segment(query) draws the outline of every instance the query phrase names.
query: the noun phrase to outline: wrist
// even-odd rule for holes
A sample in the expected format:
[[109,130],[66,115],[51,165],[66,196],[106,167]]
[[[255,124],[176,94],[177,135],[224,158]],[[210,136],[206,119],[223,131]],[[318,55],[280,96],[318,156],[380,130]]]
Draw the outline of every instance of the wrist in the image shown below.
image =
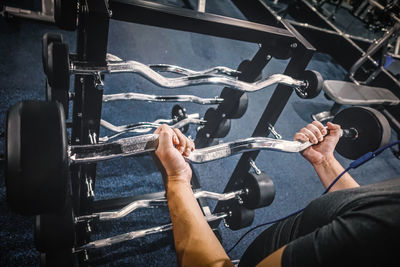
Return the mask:
[[319,161],[312,162],[312,164],[314,168],[321,167],[327,167],[331,166],[337,161],[333,154],[325,155],[318,160]]
[[183,187],[187,187],[191,188],[190,179],[190,177],[182,176],[167,176],[167,177],[164,181],[165,189],[167,193],[172,190],[174,189],[178,189]]
[[182,191],[190,190],[192,193],[192,190],[190,182],[186,180],[180,179],[176,179],[178,180],[168,180],[165,184],[166,197],[168,198],[173,195],[176,194],[180,195]]

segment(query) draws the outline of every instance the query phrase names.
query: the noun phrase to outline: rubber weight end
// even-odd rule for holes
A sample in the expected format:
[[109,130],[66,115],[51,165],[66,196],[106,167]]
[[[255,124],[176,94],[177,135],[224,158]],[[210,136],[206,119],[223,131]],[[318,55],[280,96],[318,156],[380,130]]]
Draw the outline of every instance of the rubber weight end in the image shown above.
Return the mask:
[[255,209],[263,207],[270,205],[273,201],[275,196],[275,189],[274,184],[271,178],[265,173],[261,172],[260,174],[252,173],[248,173],[244,180],[244,188],[248,190],[248,193],[242,196],[244,206],[249,209]]
[[323,83],[323,79],[320,73],[316,71],[312,70],[306,70],[301,76],[300,78],[305,81],[307,85],[298,89],[299,90],[295,90],[296,94],[301,98],[308,99],[316,98],[314,97],[318,96],[322,89]]
[[225,220],[228,226],[231,230],[238,230],[247,227],[251,225],[254,219],[255,214],[254,210],[248,209],[238,204],[233,204],[230,208],[229,210],[230,214]]
[[22,215],[34,215],[46,213],[56,212],[63,208],[65,204],[68,181],[68,176],[67,136],[64,113],[61,105],[53,102],[39,101],[23,101],[16,104],[10,108],[7,115],[6,136],[5,142],[6,146],[5,152],[6,156],[6,168],[5,172],[7,200],[11,208]]
[[391,128],[389,123],[382,113],[375,109],[368,107],[356,106],[344,109],[338,113],[332,121],[332,123],[339,124],[344,129],[355,129],[357,132],[357,138],[351,138],[341,137],[336,147],[336,152],[346,158],[354,160],[369,152],[372,152],[385,145],[389,142],[391,134]]

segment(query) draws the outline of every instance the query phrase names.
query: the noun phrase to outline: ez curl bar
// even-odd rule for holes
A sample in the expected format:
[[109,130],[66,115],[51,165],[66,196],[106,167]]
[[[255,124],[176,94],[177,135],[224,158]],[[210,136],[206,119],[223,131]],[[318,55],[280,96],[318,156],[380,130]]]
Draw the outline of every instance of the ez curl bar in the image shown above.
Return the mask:
[[[68,145],[65,121],[62,106],[58,103],[42,101],[22,101],[11,107],[7,115],[6,142],[6,173],[7,195],[10,206],[24,215],[37,214],[57,211],[64,205],[69,175],[69,166],[73,164],[82,164],[141,154],[156,150],[158,143],[158,135],[154,134],[142,135],[124,138],[109,143],[86,145]],[[343,126],[343,134],[336,151],[346,157],[355,159],[388,143],[391,131],[390,125],[382,114],[375,109],[363,107],[351,107],[338,113],[332,122]],[[279,140],[263,137],[252,137],[194,150],[186,159],[193,163],[203,163],[227,157],[248,151],[259,150],[270,150],[284,152],[300,152],[313,144],[306,142]],[[26,190],[21,194],[21,188]]]
[[[90,221],[94,220],[103,221],[119,219],[124,217],[136,210],[140,208],[147,208],[162,205],[160,204],[167,205],[167,200],[164,196],[163,198],[147,199],[134,201],[120,209],[116,211],[106,212],[100,212],[87,215],[80,216],[75,218],[75,222],[79,223],[80,222]],[[238,191],[227,193],[222,194],[208,191],[202,191],[202,190],[194,192],[195,198],[205,198],[214,199],[220,201],[224,201],[234,199],[238,199],[239,202],[243,202],[240,196],[249,193],[249,188],[238,190]]]
[[[322,77],[318,72],[309,70],[304,72],[302,76],[303,80],[298,80],[286,75],[280,74],[275,74],[252,83],[249,83],[238,80],[237,77],[240,72],[226,67],[216,67],[201,71],[195,71],[177,66],[161,64],[153,65],[146,65],[136,61],[123,61],[116,56],[110,55],[104,65],[93,62],[83,62],[75,60],[70,60],[68,45],[63,43],[61,34],[46,34],[43,38],[43,53],[42,58],[44,68],[50,87],[56,90],[69,88],[69,78],[70,74],[93,75],[96,85],[102,86],[101,74],[130,73],[137,73],[151,82],[161,87],[168,88],[177,88],[195,85],[213,84],[224,85],[236,90],[248,92],[254,92],[276,84],[284,84],[294,88],[297,94],[302,98],[312,98],[318,95],[322,88]],[[173,77],[167,78],[157,72],[167,72],[179,75],[181,77]]]
[[108,136],[99,137],[99,142],[106,142],[126,133],[131,133],[140,134],[147,133],[163,124],[167,124],[171,126],[169,127],[180,129],[184,133],[186,133],[190,124],[200,125],[204,125],[207,121],[203,119],[200,119],[200,115],[198,113],[188,114],[186,113],[186,109],[179,105],[175,105],[172,110],[172,119],[159,119],[153,122],[139,122],[131,124],[116,126],[102,119],[100,121],[100,125],[105,128],[109,130],[114,132],[115,134]]
[[[167,199],[163,196],[166,192],[160,192],[147,199],[137,199],[117,210],[111,211],[103,211],[77,217],[74,216],[70,198],[67,198],[65,207],[61,213],[49,214],[42,214],[38,215],[35,223],[35,243],[38,250],[42,252],[73,248],[73,253],[91,249],[95,249],[157,233],[168,231],[172,229],[172,225],[168,224],[126,233],[112,237],[93,241],[83,245],[77,246],[76,241],[74,237],[75,229],[78,225],[83,224],[88,226],[93,222],[97,221],[99,222],[120,219],[128,215],[141,208],[151,208],[167,204]],[[275,189],[272,179],[264,173],[255,174],[249,172],[244,181],[242,189],[226,193],[218,193],[200,190],[194,192],[195,198],[207,198],[222,201],[236,200],[240,205],[229,207],[226,211],[216,214],[209,214],[204,217],[208,222],[224,219],[225,225],[231,229],[236,230],[251,225],[254,217],[254,209],[264,207],[271,204],[275,196]],[[242,204],[246,209],[239,208]]]
[[103,102],[117,101],[124,100],[136,100],[152,102],[188,102],[195,103],[203,105],[207,105],[220,104],[225,100],[221,97],[207,98],[202,98],[197,96],[191,95],[168,95],[162,96],[156,95],[152,95],[137,93],[121,93],[119,94],[111,94],[103,96]]

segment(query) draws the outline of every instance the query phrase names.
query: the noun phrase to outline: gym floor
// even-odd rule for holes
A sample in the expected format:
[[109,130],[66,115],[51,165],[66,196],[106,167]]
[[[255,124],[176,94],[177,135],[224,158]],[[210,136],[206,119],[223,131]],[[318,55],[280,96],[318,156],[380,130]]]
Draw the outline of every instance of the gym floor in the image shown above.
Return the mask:
[[[108,52],[126,60],[135,60],[146,64],[161,63],[177,65],[191,69],[200,70],[215,66],[225,66],[235,69],[241,61],[252,58],[257,50],[257,45],[202,35],[110,20]],[[61,32],[71,51],[75,51],[76,33],[61,30],[54,25],[26,20],[7,22],[0,18],[0,119],[1,123],[0,132],[4,132],[4,125],[7,109],[16,102],[27,99],[45,99],[45,77],[42,66],[41,51],[41,38],[45,32]],[[275,184],[276,196],[271,206],[257,210],[252,226],[236,231],[229,230],[221,223],[219,227],[223,246],[228,249],[247,231],[253,226],[280,218],[302,208],[324,191],[312,167],[298,154],[262,151],[256,161],[258,168],[270,175]],[[163,187],[160,175],[149,156],[143,156],[108,161],[98,164],[97,178],[95,188],[95,199],[104,199],[162,191]],[[161,233],[90,252],[91,265],[176,266],[172,233]],[[0,170],[0,266],[39,265],[39,255],[35,250],[33,240],[34,218],[18,216],[7,208],[3,167]],[[174,103],[149,103],[141,101],[108,102],[103,105],[102,118],[116,125],[145,121],[153,121],[159,118],[169,118]],[[159,88],[137,75],[121,74],[106,77],[104,93],[136,92],[150,94],[191,94],[203,97],[214,97],[220,94],[222,86],[199,86],[169,90]],[[312,121],[311,114],[330,109],[333,103],[320,94],[316,99],[304,100],[293,94],[276,124],[276,130],[286,139],[291,139],[296,131]],[[140,210],[116,222],[97,224],[93,229],[93,239],[105,238],[129,231],[165,224],[170,221],[167,207]],[[253,93],[249,93],[249,108],[243,117],[232,121],[232,128],[223,141],[229,141],[250,136],[273,91],[275,86]],[[398,161],[388,149],[378,157],[359,168],[349,172],[362,185],[393,178],[400,174],[400,166]],[[222,192],[240,156],[238,155],[213,162],[195,166],[204,190]],[[308,67],[321,73],[324,79],[343,80],[347,73],[328,55],[316,52]],[[207,12],[242,19],[246,19],[229,0],[207,1]],[[248,235],[230,255],[231,259],[239,259],[246,248],[265,227],[261,227]],[[283,72],[287,62],[280,60],[272,60],[263,72],[263,77]],[[183,103],[189,113],[198,113],[202,116],[209,107],[190,103]],[[346,167],[351,161],[337,155],[339,161]],[[188,134],[195,138],[197,127],[191,126]],[[166,4],[179,4],[179,1],[162,1]],[[101,129],[101,136],[109,134],[105,129]],[[211,211],[216,202],[210,201]],[[4,148],[4,137],[0,141]]]

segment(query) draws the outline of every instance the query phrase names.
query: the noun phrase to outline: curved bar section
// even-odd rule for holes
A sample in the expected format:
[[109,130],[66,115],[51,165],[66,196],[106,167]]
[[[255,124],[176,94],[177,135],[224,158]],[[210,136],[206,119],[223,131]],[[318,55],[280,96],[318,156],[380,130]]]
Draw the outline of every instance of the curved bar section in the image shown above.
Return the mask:
[[162,199],[139,200],[131,203],[119,210],[114,212],[102,212],[95,215],[97,215],[99,220],[101,221],[117,219],[124,217],[129,214],[133,212],[135,210],[141,208],[147,208],[163,204],[164,205],[167,203],[165,198],[160,198]]
[[171,125],[174,121],[173,119],[168,120],[162,119],[157,120],[154,122],[141,122],[133,124],[128,125],[116,126],[106,121],[101,119],[100,123],[103,127],[112,131],[116,133],[116,134],[109,136],[100,137],[99,140],[101,142],[106,142],[119,136],[125,133],[147,133],[157,128],[163,124],[167,124],[174,128],[181,128],[190,124],[203,125],[207,122],[203,119],[199,119],[198,120],[199,116],[198,112],[193,114],[189,114],[187,118],[177,122],[175,124]]
[[217,200],[221,201],[225,201],[236,198],[241,195],[245,194],[245,190],[239,190],[237,191],[236,191],[228,193],[218,193],[207,191],[200,191],[194,192],[194,196],[197,198],[208,198]]
[[[175,121],[172,119],[159,119],[153,122],[140,122],[132,124],[117,126],[114,125],[102,119],[101,118],[100,124],[105,128],[117,133],[126,132],[134,132],[141,129],[150,130],[158,127],[162,124],[169,124],[169,125]],[[199,119],[200,115],[197,113],[192,113],[194,114],[189,114],[187,118],[177,122],[170,127],[174,128],[180,128],[186,125],[191,123],[196,124],[201,124],[205,123],[205,121]],[[152,129],[147,129],[150,128]]]
[[240,153],[257,150],[269,150],[285,152],[289,153],[302,151],[312,145],[309,141],[304,143],[297,141],[293,141],[279,140],[270,138],[262,137],[253,137],[251,138],[243,139],[231,142],[221,144],[204,148],[194,150],[187,159],[193,163],[203,163],[212,161],[231,156]]
[[100,125],[105,128],[117,133],[123,133],[132,131],[133,132],[140,129],[146,129],[151,128],[148,130],[155,128],[156,128],[162,124],[170,124],[174,121],[171,119],[163,119],[157,120],[154,122],[139,122],[137,123],[118,126],[116,126],[102,119],[101,118]]
[[[76,218],[76,222],[81,222],[96,219],[100,221],[104,221],[118,219],[122,218],[133,212],[137,209],[142,208],[147,208],[155,206],[164,205],[168,203],[165,197],[163,198],[154,199],[138,200],[134,201],[119,210],[110,212],[101,212],[88,215],[81,216]],[[245,190],[239,190],[234,192],[224,193],[218,193],[207,191],[200,191],[194,192],[195,198],[207,198],[222,201],[230,200],[236,198],[241,195],[245,194]]]
[[215,74],[219,74],[226,75],[234,77],[237,77],[241,72],[227,67],[221,66],[219,66],[201,71],[196,71],[184,68],[179,66],[164,64],[152,64],[148,66],[155,71],[160,72],[168,72],[187,76],[192,75],[198,75]]
[[109,74],[118,73],[137,73],[156,85],[165,88],[178,88],[187,86],[213,84],[224,85],[237,90],[249,92],[253,92],[278,83],[293,87],[300,87],[307,86],[307,82],[294,79],[289,76],[281,74],[274,74],[267,78],[251,83],[244,82],[237,79],[237,77],[231,77],[231,75],[225,75],[210,73],[199,72],[187,76],[172,78],[168,78],[161,75],[146,65],[135,61],[123,61],[121,62],[114,62],[110,63],[105,67],[97,67],[80,65],[76,66],[72,63],[71,72],[77,74],[109,73]]
[[188,102],[200,104],[204,105],[219,104],[223,102],[223,99],[218,97],[212,98],[203,98],[192,95],[167,95],[163,96],[155,95],[151,95],[136,93],[122,93],[118,94],[103,95],[103,101],[105,102],[123,100],[134,100],[154,102]]

